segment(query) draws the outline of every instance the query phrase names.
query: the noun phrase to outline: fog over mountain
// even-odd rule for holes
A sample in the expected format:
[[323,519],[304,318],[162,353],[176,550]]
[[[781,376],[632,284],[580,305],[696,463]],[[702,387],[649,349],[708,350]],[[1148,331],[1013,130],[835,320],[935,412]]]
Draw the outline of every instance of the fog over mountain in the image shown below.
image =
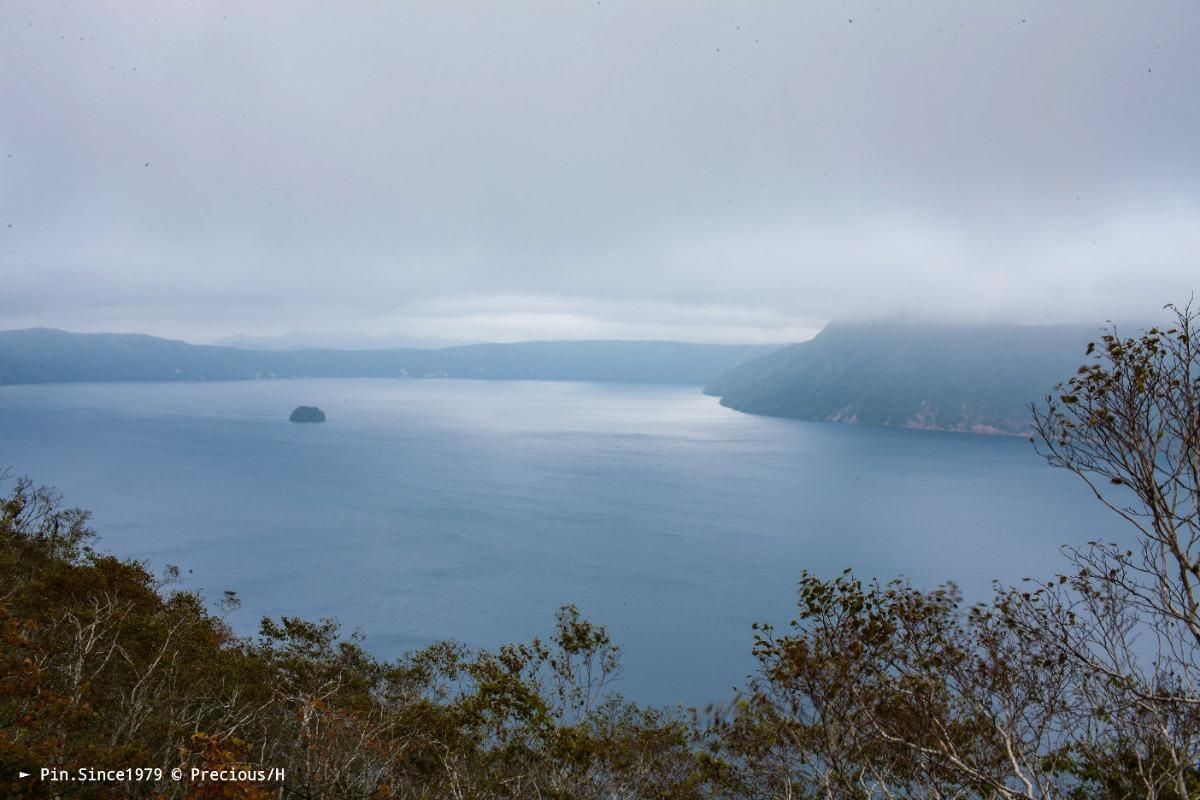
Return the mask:
[[317,328],[350,336],[406,335],[479,341],[567,338],[759,342],[802,341],[828,321],[879,317],[1094,324],[1106,318],[1144,314],[1195,289],[1200,238],[1200,105],[1194,103],[1200,6],[1193,2],[815,3],[581,2],[332,4],[311,2],[124,4],[50,4],[30,1],[0,4],[0,276],[0,329],[45,326],[91,331],[136,331],[199,342]]
[[349,334],[327,331],[289,331],[278,336],[253,336],[238,334],[221,338],[210,343],[217,346],[254,350],[288,350],[311,349],[352,350],[376,350],[402,348],[435,349],[475,343],[459,339],[415,337],[400,334],[389,334],[373,336]]
[[710,382],[704,392],[721,397],[721,405],[749,413],[814,420],[977,433],[1029,434],[1034,430],[1030,403],[1039,403],[1086,362],[1085,343],[1099,339],[1097,331],[1085,326],[1029,326],[870,323],[864,324],[831,324],[811,340],[779,349],[742,363]]
[[687,384],[701,386],[734,367],[777,349],[769,345],[700,344],[658,341],[554,341],[480,344],[436,349],[427,348],[343,350],[272,349],[264,350],[198,345],[139,334],[82,334],[44,328],[0,331],[0,385],[73,382],[206,381],[264,380],[294,378],[437,378]]

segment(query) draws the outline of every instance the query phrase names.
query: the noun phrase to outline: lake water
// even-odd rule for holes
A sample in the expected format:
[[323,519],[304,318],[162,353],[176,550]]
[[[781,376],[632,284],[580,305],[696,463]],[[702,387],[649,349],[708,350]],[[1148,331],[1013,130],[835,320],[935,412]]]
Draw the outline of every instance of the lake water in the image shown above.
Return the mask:
[[[556,607],[575,602],[591,619],[606,624],[624,651],[620,691],[638,700],[699,706],[727,697],[752,668],[752,621],[788,622],[801,569],[831,576],[850,566],[863,576],[908,576],[924,586],[954,578],[971,597],[983,597],[993,578],[1013,583],[1028,575],[1049,575],[1062,563],[1058,545],[1126,534],[1073,477],[1044,465],[1027,440],[800,422],[742,415],[687,387],[568,383],[431,380],[298,380],[265,382],[0,386],[0,463],[65,491],[68,503],[91,509],[104,546],[119,554],[183,567],[185,582],[213,597],[234,589],[244,602],[233,622],[248,634],[262,615],[332,616],[366,633],[369,650],[386,657],[447,637],[486,647],[550,632]],[[317,404],[329,414],[324,425],[291,424],[286,417],[299,404]]]

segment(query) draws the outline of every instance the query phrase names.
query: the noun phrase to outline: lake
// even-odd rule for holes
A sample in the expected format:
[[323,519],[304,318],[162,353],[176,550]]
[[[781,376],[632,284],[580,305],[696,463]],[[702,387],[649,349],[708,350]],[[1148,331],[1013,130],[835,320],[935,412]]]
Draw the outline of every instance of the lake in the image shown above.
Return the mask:
[[[447,637],[484,647],[550,633],[556,608],[574,602],[592,620],[606,624],[625,652],[618,690],[639,701],[700,706],[727,697],[753,668],[751,622],[790,620],[800,570],[831,576],[850,566],[863,576],[908,576],[925,587],[954,578],[970,597],[984,597],[993,578],[1012,583],[1027,575],[1049,576],[1061,563],[1060,544],[1128,535],[1074,477],[1046,466],[1025,439],[849,426],[754,417],[725,409],[693,387],[501,381],[332,379],[217,383],[80,384],[0,387],[0,465],[62,489],[69,504],[91,509],[104,547],[122,555],[182,567],[185,585],[216,599],[227,588],[244,601],[232,619],[239,632],[253,633],[262,614],[333,618],[366,634],[368,649],[385,658]],[[329,416],[324,424],[289,424],[287,415],[300,404],[319,405]]]

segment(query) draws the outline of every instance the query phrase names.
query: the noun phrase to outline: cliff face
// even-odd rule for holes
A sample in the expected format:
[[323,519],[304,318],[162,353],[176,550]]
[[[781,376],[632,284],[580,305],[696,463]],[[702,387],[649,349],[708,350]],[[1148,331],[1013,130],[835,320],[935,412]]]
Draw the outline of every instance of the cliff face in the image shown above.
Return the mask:
[[1026,327],[989,325],[947,325],[904,323],[832,324],[810,341],[793,345],[731,369],[706,387],[705,393],[721,397],[722,405],[749,413],[814,420],[994,434],[1022,434],[1030,432],[1029,403],[1039,402],[1056,384],[1072,376],[1082,360],[1086,344],[1099,336],[1096,328],[1081,326]]

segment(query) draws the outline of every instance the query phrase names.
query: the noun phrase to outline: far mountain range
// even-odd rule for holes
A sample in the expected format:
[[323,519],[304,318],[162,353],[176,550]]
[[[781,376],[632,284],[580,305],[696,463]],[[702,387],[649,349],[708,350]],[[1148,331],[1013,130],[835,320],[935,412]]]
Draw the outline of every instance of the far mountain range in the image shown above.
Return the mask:
[[559,341],[476,344],[437,349],[402,348],[349,350],[329,349],[252,350],[190,343],[138,334],[82,334],[42,328],[0,332],[0,384],[114,381],[195,381],[306,378],[448,378],[663,383],[702,385],[738,364],[777,349],[780,345],[725,345],[654,341]]
[[201,345],[137,334],[82,334],[44,328],[0,331],[0,384],[130,381],[197,381],[308,378],[442,378],[667,383],[698,386],[729,408],[748,413],[811,420],[983,433],[1023,434],[1030,430],[1030,407],[1076,371],[1088,342],[1100,335],[1096,327],[1062,326],[955,325],[894,323],[831,324],[810,341],[785,346],[708,344],[658,341],[558,341],[472,344],[448,347],[313,349],[289,346],[278,340],[251,350],[252,339],[239,340],[238,346]]
[[398,333],[379,335],[373,335],[314,330],[295,330],[279,335],[254,335],[238,334],[222,338],[212,343],[216,346],[265,351],[326,349],[333,350],[437,349],[481,343],[473,340],[431,337],[416,337]]

